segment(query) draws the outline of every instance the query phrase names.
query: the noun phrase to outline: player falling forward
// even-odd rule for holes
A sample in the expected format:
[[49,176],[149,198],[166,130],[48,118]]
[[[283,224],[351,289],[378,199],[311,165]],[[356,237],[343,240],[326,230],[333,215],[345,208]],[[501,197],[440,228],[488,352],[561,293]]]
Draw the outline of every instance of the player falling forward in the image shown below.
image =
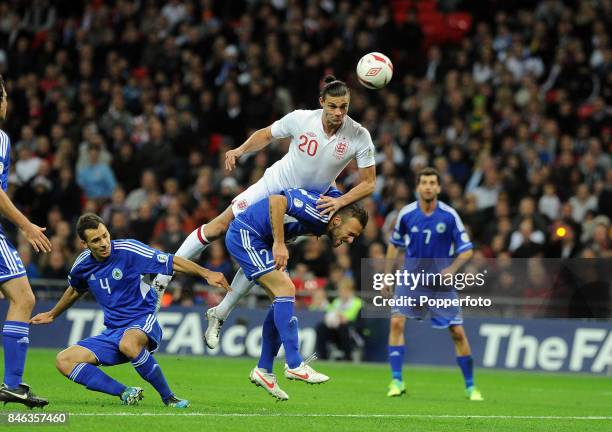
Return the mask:
[[[6,403],[10,402],[21,403],[31,408],[36,407],[43,407],[48,404],[48,400],[36,396],[22,380],[29,343],[29,326],[28,322],[35,303],[35,298],[27,278],[25,269],[17,252],[6,236],[0,224],[0,289],[9,301],[9,307],[2,331],[4,358],[4,381],[0,388],[0,402]],[[21,232],[36,251],[51,252],[51,243],[44,234],[45,229],[32,224],[14,205],[6,193],[10,168],[10,140],[7,134],[0,129],[0,213],[20,228]],[[8,105],[7,95],[2,77],[0,74],[0,122],[5,121]]]
[[[288,153],[280,160],[268,168],[261,179],[235,198],[230,206],[220,216],[192,232],[175,254],[190,259],[199,256],[209,243],[217,239],[225,233],[231,221],[251,205],[269,196],[291,188],[304,188],[317,194],[325,194],[341,171],[355,158],[358,167],[360,182],[343,196],[325,196],[320,198],[316,208],[324,215],[330,215],[342,208],[369,195],[374,191],[376,174],[375,170],[374,147],[369,132],[347,115],[351,94],[345,83],[329,75],[320,93],[319,103],[322,109],[293,111],[271,125],[254,133],[238,148],[228,151],[226,155],[226,168],[231,171],[235,167],[237,159],[244,154],[265,148],[272,140],[290,137],[291,141]],[[240,269],[232,282],[232,289],[218,306],[207,311],[208,327],[206,331],[206,343],[211,348],[217,347],[221,325],[241,298],[247,294],[253,286]],[[152,283],[159,292],[163,292],[172,277],[159,275]]]
[[[398,253],[398,248],[405,248],[405,270],[417,273],[423,270],[429,273],[454,274],[473,256],[473,246],[457,212],[451,207],[436,199],[441,190],[439,173],[434,168],[427,168],[418,173],[416,189],[419,199],[401,209],[397,219],[394,231],[391,236],[386,256],[386,272],[390,273]],[[406,317],[422,320],[428,311],[430,315],[433,328],[448,328],[455,347],[457,362],[464,376],[467,397],[474,401],[483,400],[480,391],[474,386],[473,362],[470,346],[464,330],[461,310],[459,306],[446,308],[409,306],[392,308],[388,350],[392,376],[387,396],[400,396],[406,392],[405,384],[402,377],[402,369],[405,351],[404,333]],[[454,287],[447,289],[441,288],[396,286],[395,297],[407,297],[418,299],[423,295],[429,298],[443,298],[454,299],[458,298]]]
[[287,400],[288,396],[278,385],[276,377],[273,372],[273,361],[282,343],[286,356],[285,377],[292,380],[299,380],[312,384],[327,382],[329,377],[316,371],[303,360],[299,352],[298,329],[298,319],[293,314],[295,299],[295,288],[286,271],[289,255],[285,241],[303,235],[327,235],[335,248],[344,243],[352,243],[361,233],[367,223],[368,215],[360,206],[354,204],[344,207],[332,216],[321,216],[315,207],[320,195],[301,189],[289,189],[253,204],[231,222],[225,241],[228,251],[240,265],[249,281],[255,281],[264,288],[273,301],[264,321],[262,331],[262,350],[258,365],[250,373],[251,382],[262,387],[278,400]]
[[165,405],[177,408],[188,408],[189,400],[177,398],[171,390],[160,367],[152,354],[159,346],[163,332],[157,321],[156,312],[157,293],[142,281],[141,275],[155,273],[170,274],[174,271],[181,272],[204,278],[212,285],[229,289],[229,285],[222,274],[205,269],[190,261],[161,252],[134,240],[112,240],[103,220],[99,216],[89,213],[81,216],[77,222],[77,232],[86,250],[76,259],[68,277],[70,285],[53,309],[37,315],[31,320],[31,324],[48,324],[70,307],[85,293],[89,290],[103,309],[105,330],[102,334],[85,339],[59,353],[56,359],[56,366],[63,375],[91,390],[118,396],[125,405],[136,405],[142,398],[142,389],[121,384],[103,372],[97,365],[108,366],[131,362],[138,373],[156,389]]

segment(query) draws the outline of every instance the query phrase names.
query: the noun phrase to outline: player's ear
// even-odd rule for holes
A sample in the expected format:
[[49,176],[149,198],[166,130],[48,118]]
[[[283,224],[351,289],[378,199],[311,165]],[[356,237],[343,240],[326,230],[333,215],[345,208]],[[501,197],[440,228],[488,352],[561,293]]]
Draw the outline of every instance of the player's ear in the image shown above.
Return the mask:
[[324,104],[324,99],[321,97],[319,97],[319,102],[321,107],[323,108]]
[[342,222],[342,218],[341,216],[336,214],[337,215],[334,215],[332,219],[332,223],[334,227],[340,226]]

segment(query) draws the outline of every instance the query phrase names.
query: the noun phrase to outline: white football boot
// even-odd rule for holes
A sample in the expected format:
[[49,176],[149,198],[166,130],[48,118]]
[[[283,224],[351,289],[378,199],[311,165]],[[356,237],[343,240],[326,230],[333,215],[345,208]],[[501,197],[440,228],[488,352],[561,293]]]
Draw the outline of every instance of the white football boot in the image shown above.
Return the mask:
[[278,385],[276,377],[273,373],[269,373],[262,369],[255,367],[251,372],[249,378],[252,383],[259,387],[263,388],[272,396],[280,401],[285,401],[289,399],[289,396]]
[[213,307],[208,309],[206,313],[206,318],[208,322],[207,328],[205,332],[205,341],[208,348],[213,349],[217,347],[219,343],[220,337],[220,333],[224,320],[217,317],[215,312],[216,308]]
[[310,384],[320,384],[328,381],[330,378],[326,375],[316,371],[307,363],[309,363],[317,359],[316,355],[314,354],[302,362],[299,366],[291,370],[286,363],[285,368],[284,374],[287,379],[303,381]]

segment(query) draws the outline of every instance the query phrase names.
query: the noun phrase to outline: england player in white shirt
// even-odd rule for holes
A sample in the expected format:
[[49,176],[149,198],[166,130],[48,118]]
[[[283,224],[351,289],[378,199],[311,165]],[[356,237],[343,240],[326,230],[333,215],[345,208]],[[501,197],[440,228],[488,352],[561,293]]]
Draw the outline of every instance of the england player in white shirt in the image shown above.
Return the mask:
[[[233,218],[255,203],[268,196],[290,188],[302,188],[323,194],[327,191],[341,172],[352,160],[356,160],[360,182],[341,197],[321,197],[317,207],[322,214],[333,214],[341,208],[368,196],[374,191],[376,174],[374,157],[375,151],[369,132],[358,123],[347,116],[350,99],[350,92],[346,84],[332,76],[327,76],[319,100],[321,108],[316,110],[295,110],[269,126],[253,133],[241,146],[226,153],[225,167],[229,171],[235,168],[237,159],[246,153],[259,151],[276,139],[287,138],[291,139],[288,153],[266,170],[262,178],[236,197],[223,213],[207,224],[203,225],[192,232],[175,254],[190,259],[197,258],[210,243],[225,234]],[[240,269],[231,284],[232,289],[218,306],[207,311],[208,327],[206,334],[206,343],[212,349],[218,344],[221,325],[241,298],[249,292],[253,285]],[[158,275],[152,283],[161,295],[170,281],[171,276]]]

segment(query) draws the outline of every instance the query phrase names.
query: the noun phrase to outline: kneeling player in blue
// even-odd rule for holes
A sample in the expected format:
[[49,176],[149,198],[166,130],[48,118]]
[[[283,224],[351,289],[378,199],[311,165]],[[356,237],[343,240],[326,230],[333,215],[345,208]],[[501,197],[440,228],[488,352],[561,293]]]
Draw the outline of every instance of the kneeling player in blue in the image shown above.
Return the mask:
[[102,219],[95,214],[84,214],[77,221],[77,232],[86,249],[76,260],[68,277],[70,286],[52,310],[37,315],[31,319],[31,324],[48,324],[70,307],[87,291],[91,292],[104,311],[104,324],[107,329],[100,335],[87,338],[59,353],[56,359],[56,366],[61,373],[90,390],[97,391],[120,397],[125,405],[136,405],[142,398],[142,389],[121,384],[102,371],[97,365],[108,366],[131,362],[138,373],[156,389],[167,406],[186,409],[189,405],[188,400],[177,398],[171,390],[160,367],[151,354],[159,348],[162,332],[156,316],[157,293],[142,281],[142,275],[158,273],[169,275],[174,271],[186,273],[206,279],[210,285],[229,289],[229,285],[222,273],[212,272],[188,260],[155,250],[135,240],[112,240]]
[[226,246],[231,255],[239,263],[248,279],[255,281],[264,288],[273,301],[263,324],[262,335],[262,352],[257,366],[250,373],[251,382],[263,388],[278,400],[288,400],[288,396],[278,385],[276,377],[273,372],[273,362],[282,344],[286,355],[285,378],[292,380],[299,380],[312,384],[327,382],[329,377],[316,371],[309,364],[309,360],[303,360],[299,352],[298,319],[294,315],[295,287],[286,271],[289,254],[284,241],[303,235],[329,236],[334,247],[353,242],[361,233],[367,222],[367,213],[355,203],[341,209],[331,217],[321,215],[315,205],[320,196],[302,189],[289,189],[278,195],[272,195],[251,206],[233,220],[226,235]]
[[[426,168],[417,175],[416,189],[419,200],[404,207],[399,212],[394,231],[391,236],[386,256],[386,273],[390,273],[398,253],[398,248],[405,249],[405,271],[418,274],[425,271],[430,274],[454,275],[473,254],[473,246],[458,214],[453,208],[437,200],[440,190],[440,175],[434,168]],[[458,298],[454,287],[430,287],[421,285],[414,287],[396,286],[395,299],[409,300],[415,303],[392,309],[389,338],[389,360],[392,372],[392,378],[387,395],[392,397],[404,394],[406,390],[402,375],[405,347],[404,335],[406,318],[423,319],[429,312],[433,328],[448,328],[455,347],[456,359],[464,377],[467,398],[476,402],[484,399],[474,383],[473,364],[470,345],[464,330],[461,310],[459,306],[444,307],[428,306],[419,306],[418,302],[421,298],[451,300]]]

